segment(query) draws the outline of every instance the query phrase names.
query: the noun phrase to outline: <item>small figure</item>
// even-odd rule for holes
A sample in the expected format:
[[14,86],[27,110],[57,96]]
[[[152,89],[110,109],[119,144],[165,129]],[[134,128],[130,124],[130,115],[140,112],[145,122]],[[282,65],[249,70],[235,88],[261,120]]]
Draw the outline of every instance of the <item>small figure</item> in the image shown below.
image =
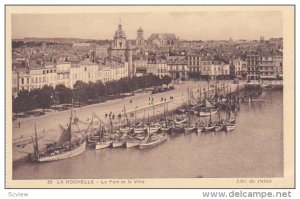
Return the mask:
[[21,126],[20,122],[19,121],[18,123],[19,129]]

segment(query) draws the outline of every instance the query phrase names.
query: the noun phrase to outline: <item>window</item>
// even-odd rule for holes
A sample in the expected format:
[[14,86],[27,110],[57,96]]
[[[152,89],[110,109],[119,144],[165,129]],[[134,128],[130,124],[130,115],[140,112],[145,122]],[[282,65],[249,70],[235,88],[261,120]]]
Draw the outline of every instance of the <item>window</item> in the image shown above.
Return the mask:
[[24,84],[24,78],[21,78],[21,84]]

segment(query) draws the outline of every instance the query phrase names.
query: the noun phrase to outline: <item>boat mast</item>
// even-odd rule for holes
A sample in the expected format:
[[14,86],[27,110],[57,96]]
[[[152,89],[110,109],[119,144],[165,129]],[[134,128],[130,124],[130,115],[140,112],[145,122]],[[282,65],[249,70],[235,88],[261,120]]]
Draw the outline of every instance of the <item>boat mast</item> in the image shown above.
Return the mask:
[[211,118],[211,109],[209,109],[210,117],[210,125],[212,123]]
[[36,123],[35,125],[35,148],[34,152],[35,150],[35,155],[37,158],[38,160],[39,158],[39,153],[38,140],[36,127]]

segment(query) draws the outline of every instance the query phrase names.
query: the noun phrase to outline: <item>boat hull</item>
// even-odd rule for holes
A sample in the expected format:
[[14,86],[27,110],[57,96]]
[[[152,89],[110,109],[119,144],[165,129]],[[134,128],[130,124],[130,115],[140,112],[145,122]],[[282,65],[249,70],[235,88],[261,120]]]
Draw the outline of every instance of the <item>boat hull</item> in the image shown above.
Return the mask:
[[197,133],[200,133],[204,131],[204,127],[197,127]]
[[138,141],[127,141],[125,144],[126,148],[130,148],[137,147],[141,144],[141,140],[136,140]]
[[152,127],[148,128],[149,133],[148,131],[148,133],[152,134],[150,133],[155,133],[159,131],[161,128],[159,127],[155,127],[151,128]]
[[205,131],[206,132],[207,132],[211,131],[215,129],[215,126],[206,126],[204,127]]
[[195,129],[195,127],[188,127],[184,128],[185,133],[193,132]]
[[96,143],[95,148],[97,150],[107,148],[113,143],[110,141],[108,142],[104,142]]
[[112,142],[112,147],[115,148],[121,147],[126,143],[124,142]]
[[133,129],[134,133],[138,133],[136,134],[140,133],[144,133],[144,132],[146,128],[135,128]]
[[176,127],[173,127],[173,132],[178,133],[184,133],[184,128],[178,126],[174,126]]
[[217,112],[215,109],[214,111],[208,112],[199,112],[199,116],[202,117],[208,117],[208,116],[217,114]]
[[139,147],[141,150],[144,149],[150,148],[155,146],[167,140],[167,136],[166,134],[164,135],[159,135],[160,137],[160,139],[154,141],[149,143],[141,143],[139,146]]
[[187,118],[185,118],[181,120],[180,121],[176,120],[175,119],[174,124],[178,124],[176,125],[182,124],[186,122],[187,122]]
[[131,128],[127,127],[129,128],[121,128],[118,130],[122,133],[128,133],[133,129]]
[[228,132],[229,131],[233,131],[235,129],[235,125],[226,125],[226,131]]
[[215,130],[214,128],[215,132],[221,131],[225,128],[224,127],[223,125],[219,126],[215,126]]
[[167,132],[171,130],[171,127],[163,127],[162,126],[161,131],[166,132]]
[[84,152],[86,148],[86,142],[83,143],[78,147],[73,150],[69,151],[56,155],[52,156],[42,157],[38,159],[38,162],[47,162],[60,160],[69,158],[80,155],[80,154]]

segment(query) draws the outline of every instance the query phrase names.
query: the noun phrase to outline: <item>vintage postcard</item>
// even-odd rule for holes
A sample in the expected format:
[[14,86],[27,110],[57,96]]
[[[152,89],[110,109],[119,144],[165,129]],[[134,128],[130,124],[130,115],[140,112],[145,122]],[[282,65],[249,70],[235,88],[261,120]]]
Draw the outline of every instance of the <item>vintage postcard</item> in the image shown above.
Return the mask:
[[173,6],[33,6],[6,5],[6,149],[6,188],[294,188],[295,175],[294,108],[294,5],[249,6],[203,6],[199,5]]

